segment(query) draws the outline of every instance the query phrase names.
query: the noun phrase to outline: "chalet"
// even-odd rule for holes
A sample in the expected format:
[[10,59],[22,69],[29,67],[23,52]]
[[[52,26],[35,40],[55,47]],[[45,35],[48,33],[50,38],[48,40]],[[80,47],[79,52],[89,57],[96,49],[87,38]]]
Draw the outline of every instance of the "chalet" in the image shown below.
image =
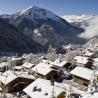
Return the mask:
[[22,66],[25,71],[29,71],[36,65],[28,62],[25,62]]
[[90,69],[82,67],[77,67],[70,72],[73,76],[73,81],[85,86],[88,86],[89,82],[92,80],[93,76],[93,71]]
[[57,73],[52,69],[51,68],[53,65],[49,62],[41,62],[38,64],[33,68],[32,69],[33,73],[34,72],[35,77],[48,79],[52,79],[50,78],[52,77]]
[[42,59],[41,62],[44,63],[48,63],[52,64],[53,62],[49,60],[45,59]]
[[81,53],[83,54],[81,55],[92,58],[94,56],[95,52],[93,51],[87,50]]
[[55,83],[52,84],[51,81],[38,78],[37,80],[36,80],[23,90],[28,96],[28,98],[65,98],[65,93],[64,89],[57,87]]
[[78,66],[85,67],[86,68],[90,68],[91,69],[92,68],[93,60],[90,58],[82,56],[76,56],[74,59],[75,64]]
[[10,61],[11,65],[15,66],[20,65],[22,65],[24,61],[24,58],[20,57],[19,58],[15,58],[13,57]]
[[63,69],[66,69],[72,64],[67,61],[62,61],[58,59],[56,60],[52,63],[53,65],[54,66],[50,67],[56,70],[61,69],[59,68]]
[[7,70],[5,69],[7,69],[9,64],[7,63],[9,62],[4,62],[0,63],[0,72],[3,72]]
[[23,89],[35,80],[35,78],[31,75],[26,74],[28,73],[17,71],[19,72],[14,71],[16,72],[9,70],[3,73],[0,73],[0,87],[2,88],[2,92],[8,92],[19,91]]
[[15,66],[14,65],[13,70],[18,71],[22,71],[23,69],[23,67],[21,66]]

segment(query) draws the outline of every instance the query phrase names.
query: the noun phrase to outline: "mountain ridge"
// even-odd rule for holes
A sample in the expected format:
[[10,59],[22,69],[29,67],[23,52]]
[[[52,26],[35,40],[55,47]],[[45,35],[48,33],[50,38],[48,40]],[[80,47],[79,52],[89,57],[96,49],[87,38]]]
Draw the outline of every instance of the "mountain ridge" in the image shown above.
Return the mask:
[[[11,15],[1,15],[0,17],[12,25],[16,28],[17,28],[18,31],[23,34],[24,37],[25,35],[25,39],[27,39],[31,41],[32,44],[34,42],[37,43],[39,47],[40,46],[44,47],[44,49],[42,48],[41,50],[41,47],[38,51],[43,50],[45,50],[43,49],[48,50],[48,49],[51,44],[51,47],[55,49],[60,51],[61,49],[62,51],[62,46],[70,43],[79,44],[83,43],[86,41],[82,39],[84,38],[80,38],[76,35],[81,34],[82,31],[83,33],[83,29],[76,27],[72,25],[62,18],[61,18],[50,11],[47,10],[42,8],[34,7],[30,7],[25,10],[23,10]],[[30,46],[33,47],[32,45]]]

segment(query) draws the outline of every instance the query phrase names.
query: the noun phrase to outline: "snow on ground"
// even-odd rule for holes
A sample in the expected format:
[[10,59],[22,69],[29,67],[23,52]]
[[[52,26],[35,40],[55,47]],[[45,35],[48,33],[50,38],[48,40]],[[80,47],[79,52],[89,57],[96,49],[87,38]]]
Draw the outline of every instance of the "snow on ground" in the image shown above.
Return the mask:
[[41,32],[40,34],[38,30],[39,29],[34,29],[34,34],[36,34],[38,36],[42,36]]

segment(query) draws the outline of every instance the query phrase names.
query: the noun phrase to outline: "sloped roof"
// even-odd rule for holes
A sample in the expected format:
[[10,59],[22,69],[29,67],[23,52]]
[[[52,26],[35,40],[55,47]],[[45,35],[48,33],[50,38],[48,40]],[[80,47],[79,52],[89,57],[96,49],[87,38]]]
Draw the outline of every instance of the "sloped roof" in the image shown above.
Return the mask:
[[23,78],[21,77],[25,78],[32,79],[34,80],[35,79],[33,75],[28,75],[28,73],[26,72],[15,71],[15,72],[11,70],[9,70],[3,73],[0,73],[0,82],[1,82],[6,85],[8,84],[17,78],[19,77]]
[[86,64],[88,61],[88,57],[78,56],[77,56],[73,59],[77,61],[75,62],[82,64]]
[[34,64],[27,62],[25,62],[22,66],[26,68],[30,68],[34,66]]
[[49,68],[54,65],[50,64],[51,63],[45,63],[41,62],[33,68],[31,69],[34,71],[45,76],[46,75],[50,72],[53,70]]
[[76,76],[89,80],[91,80],[93,75],[93,71],[89,69],[82,67],[77,67],[70,72],[70,73]]
[[[40,78],[36,80],[23,90],[25,92],[32,98],[51,98],[52,96],[52,94],[57,98],[57,96],[58,96],[63,92],[65,91],[61,88],[54,86],[55,87],[52,86],[50,81],[48,80],[40,79]],[[35,87],[38,89],[40,89],[40,91],[33,91],[34,86]],[[47,92],[47,96],[46,94]],[[55,83],[54,84],[55,86]],[[53,92],[54,92],[54,93],[53,94]]]
[[57,61],[56,59],[53,63],[53,65],[60,67],[62,67],[67,63],[69,62],[67,61],[61,61],[57,59]]

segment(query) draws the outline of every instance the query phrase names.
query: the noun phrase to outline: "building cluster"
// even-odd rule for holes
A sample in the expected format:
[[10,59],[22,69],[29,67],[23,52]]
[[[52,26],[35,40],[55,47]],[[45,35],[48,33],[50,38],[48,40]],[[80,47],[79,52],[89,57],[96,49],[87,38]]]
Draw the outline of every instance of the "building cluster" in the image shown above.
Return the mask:
[[95,53],[94,51],[89,51],[90,50],[82,52],[82,54],[75,57],[74,57],[72,61],[62,61],[61,59],[57,59],[54,61],[50,61],[45,58],[41,59],[38,64],[33,64],[29,62],[26,62],[23,57],[19,58],[12,58],[7,62],[1,62],[0,65],[0,98],[7,98],[6,95],[7,93],[11,93],[13,96],[13,98],[98,98],[98,58],[96,58],[94,57]]

